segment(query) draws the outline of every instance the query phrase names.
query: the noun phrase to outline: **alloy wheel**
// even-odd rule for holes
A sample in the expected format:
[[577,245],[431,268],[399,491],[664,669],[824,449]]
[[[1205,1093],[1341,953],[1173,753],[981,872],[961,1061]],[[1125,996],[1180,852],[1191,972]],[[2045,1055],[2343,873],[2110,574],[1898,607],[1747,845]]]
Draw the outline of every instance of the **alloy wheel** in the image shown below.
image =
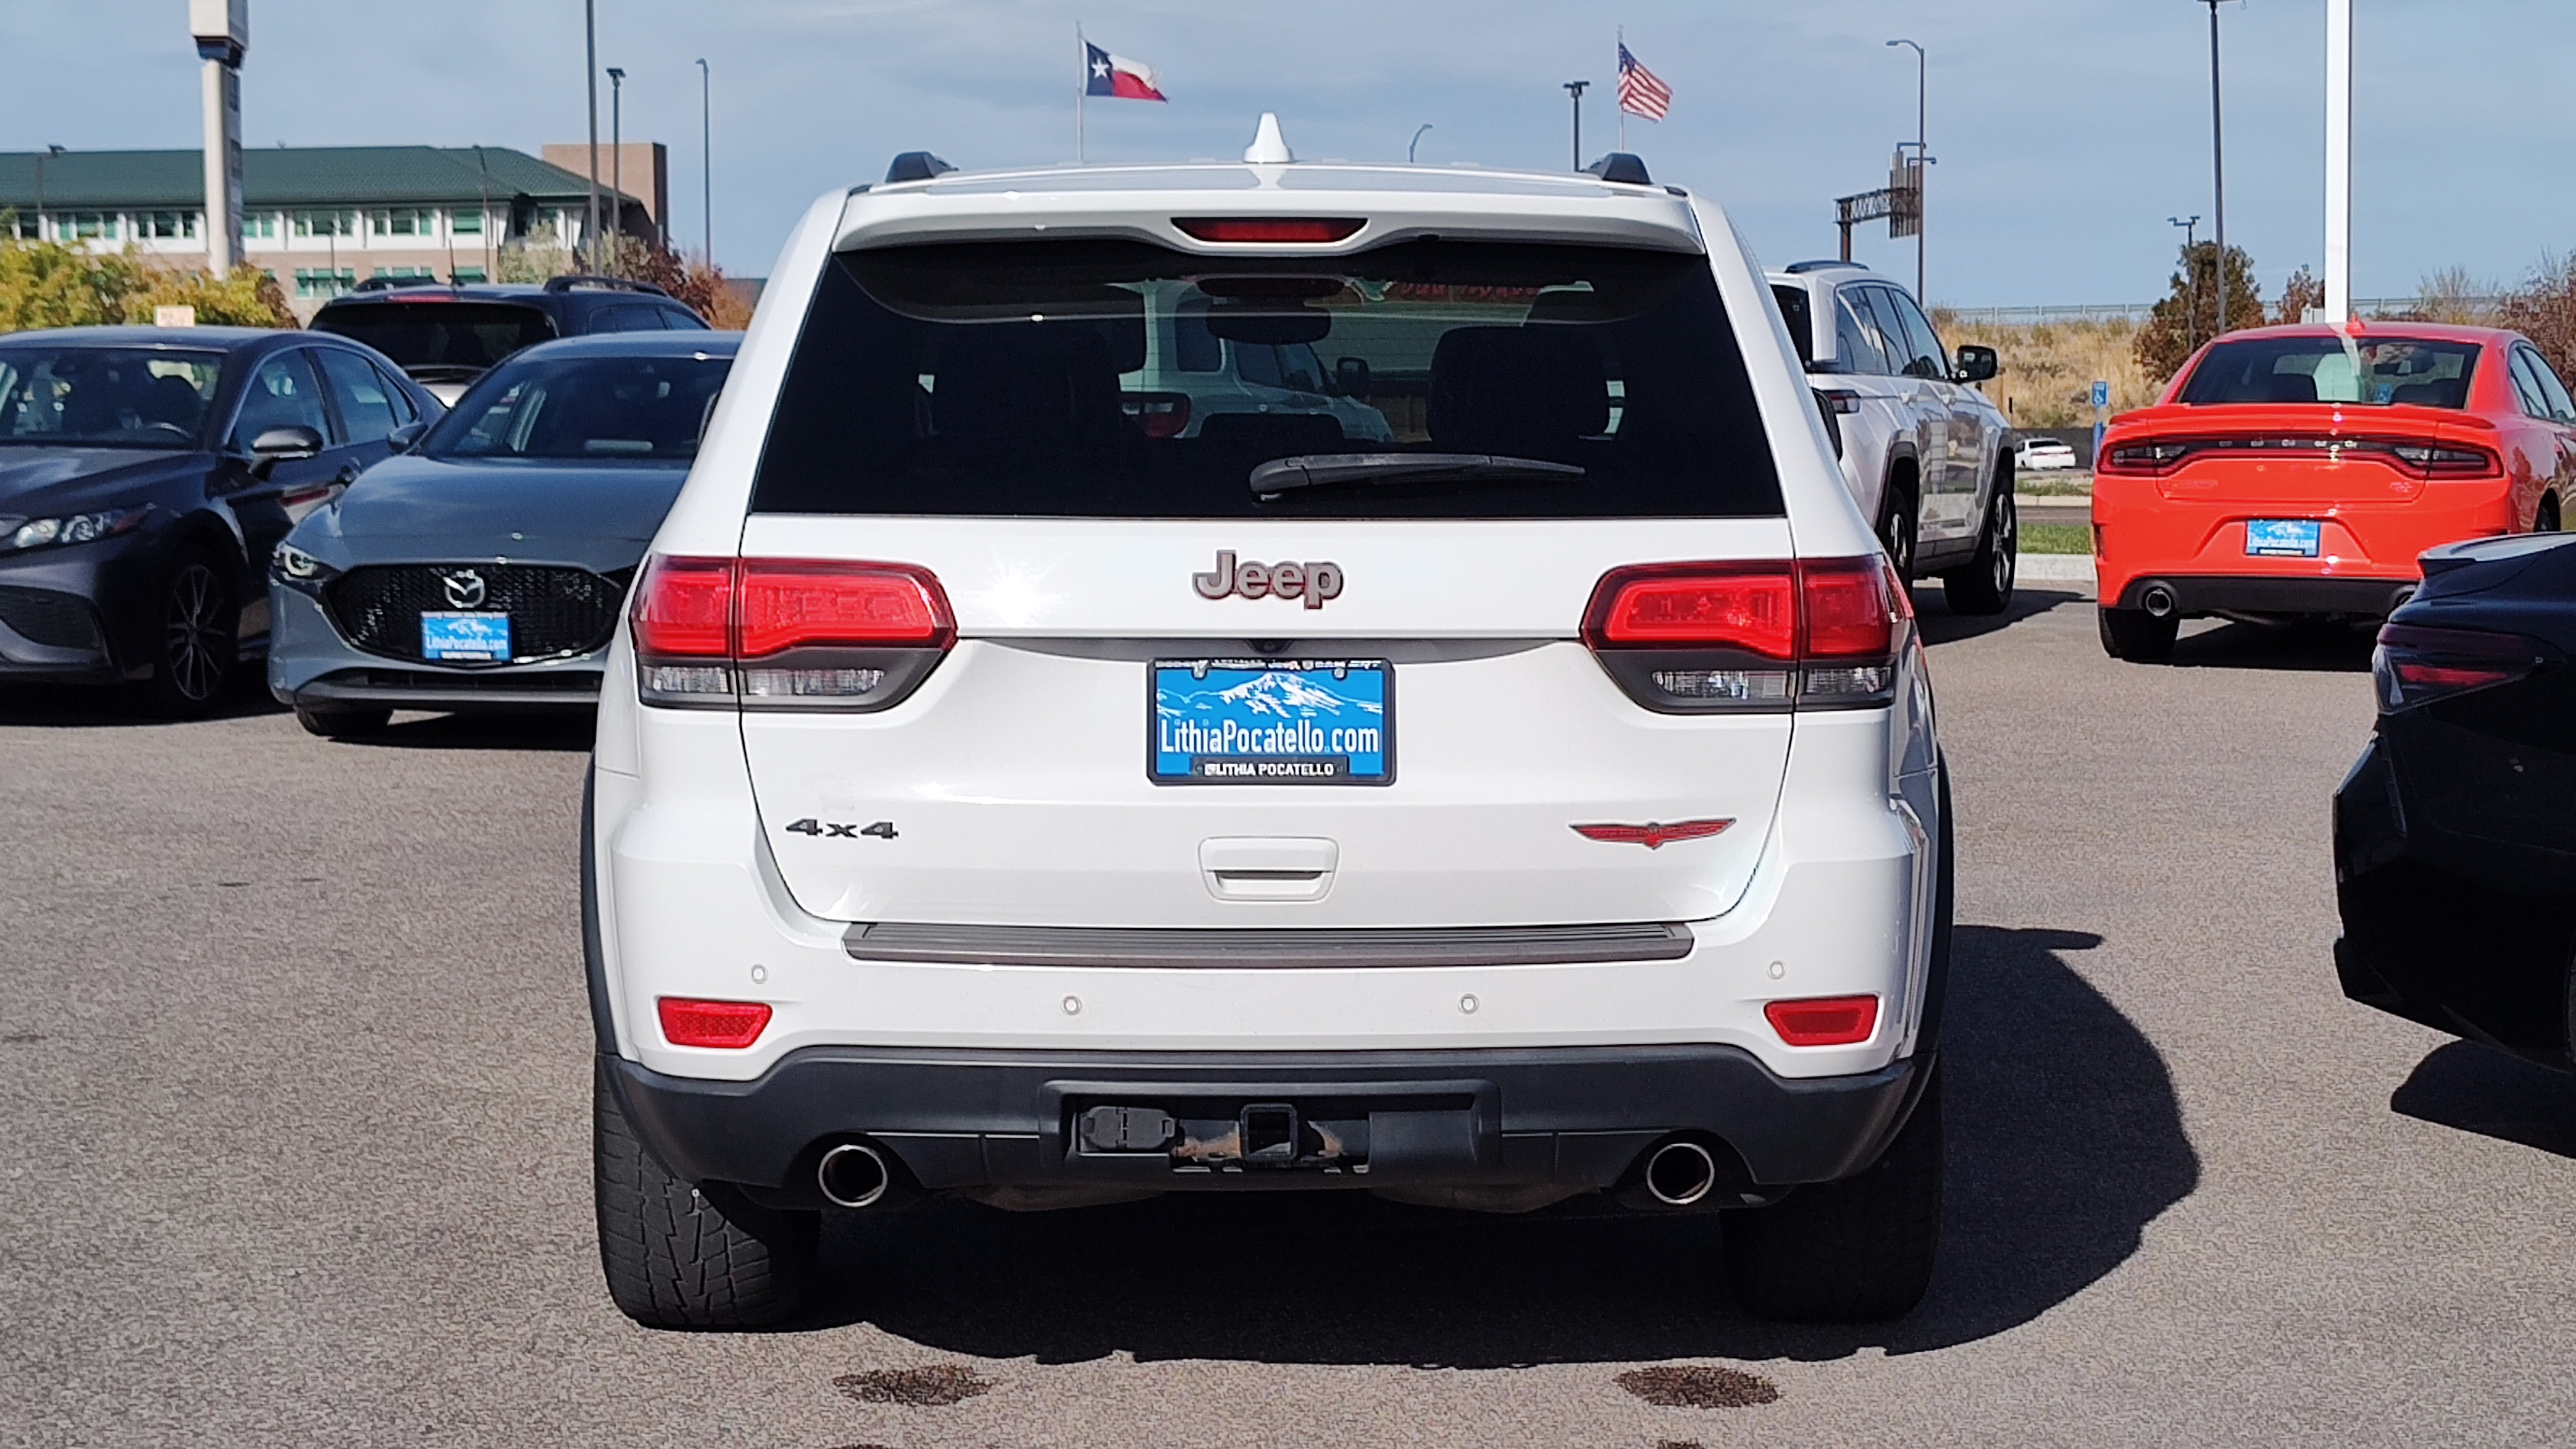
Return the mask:
[[225,669],[221,649],[231,641],[231,632],[224,617],[226,604],[222,583],[204,562],[189,562],[179,570],[170,587],[165,633],[165,657],[170,686],[177,695],[194,705],[211,699],[223,683]]
[[1997,594],[2008,597],[2012,592],[2017,572],[2018,532],[2017,505],[2009,492],[1997,498],[1991,517],[1994,580]]

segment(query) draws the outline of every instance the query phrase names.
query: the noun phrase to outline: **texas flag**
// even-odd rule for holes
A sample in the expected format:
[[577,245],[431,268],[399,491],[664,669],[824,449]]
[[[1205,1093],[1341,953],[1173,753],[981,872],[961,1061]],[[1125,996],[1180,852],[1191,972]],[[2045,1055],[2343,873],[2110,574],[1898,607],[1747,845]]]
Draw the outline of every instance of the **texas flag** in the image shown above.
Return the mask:
[[1096,97],[1110,97],[1162,102],[1168,100],[1157,88],[1154,69],[1143,62],[1113,54],[1086,41],[1087,78],[1086,95]]

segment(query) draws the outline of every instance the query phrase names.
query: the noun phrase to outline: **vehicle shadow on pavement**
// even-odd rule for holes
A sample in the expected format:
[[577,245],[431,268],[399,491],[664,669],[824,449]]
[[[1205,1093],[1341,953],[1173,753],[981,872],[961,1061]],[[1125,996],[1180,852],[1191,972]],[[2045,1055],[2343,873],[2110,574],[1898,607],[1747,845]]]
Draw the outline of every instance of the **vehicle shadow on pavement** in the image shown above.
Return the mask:
[[1702,1357],[1831,1359],[1872,1346],[1909,1353],[1971,1342],[2028,1322],[2102,1278],[2138,1249],[2144,1225],[2195,1188],[2199,1172],[2162,1059],[2136,1028],[2060,958],[2100,943],[2084,932],[1960,927],[1944,1070],[1949,1166],[1941,1266],[1923,1307],[1895,1324],[1829,1328],[1771,1325],[1734,1309],[1722,1283],[1717,1218],[1703,1216],[1495,1217],[1395,1206],[1358,1193],[1190,1196],[1084,1211],[1016,1215],[948,1201],[876,1218],[837,1214],[826,1227],[823,1300],[792,1330],[866,1322],[925,1346],[988,1357],[1075,1363],[1110,1356],[1469,1368]]
[[2331,623],[2264,625],[2219,621],[2215,627],[2186,625],[2168,662],[2162,665],[2147,664],[2138,667],[2226,668],[2318,672],[2368,672],[2377,631]]
[[2495,1049],[2464,1041],[2453,1041],[2430,1052],[2390,1098],[2391,1110],[2426,1122],[2515,1143],[2563,1157],[2576,1158],[2576,1076],[2556,1072]]
[[2017,587],[2011,603],[2002,614],[1970,615],[1951,612],[1940,588],[1918,583],[1913,591],[1919,628],[1927,646],[1951,643],[1993,633],[2064,605],[2084,603],[2089,596],[2072,590],[2035,587],[2026,583]]
[[285,712],[260,684],[226,690],[217,708],[194,720],[176,720],[154,713],[136,692],[114,686],[52,686],[24,684],[0,687],[0,727],[76,728],[158,727],[257,717]]
[[595,716],[588,710],[523,713],[436,714],[401,718],[379,730],[338,743],[351,746],[449,751],[481,750],[587,752],[592,749],[596,733]]

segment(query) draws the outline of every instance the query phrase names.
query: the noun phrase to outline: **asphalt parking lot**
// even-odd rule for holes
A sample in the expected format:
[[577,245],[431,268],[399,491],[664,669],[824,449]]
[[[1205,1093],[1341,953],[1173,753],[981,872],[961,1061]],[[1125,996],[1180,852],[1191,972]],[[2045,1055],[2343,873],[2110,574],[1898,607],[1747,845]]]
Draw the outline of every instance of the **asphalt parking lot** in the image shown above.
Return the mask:
[[[1945,1259],[1925,1307],[1875,1330],[1780,1329],[1729,1307],[1699,1220],[1555,1222],[1456,1217],[1353,1199],[1192,1200],[1031,1217],[949,1205],[830,1229],[824,1302],[785,1332],[650,1334],[619,1317],[601,1287],[592,1238],[574,840],[586,725],[407,718],[377,744],[325,744],[266,710],[186,727],[140,724],[59,698],[0,697],[0,1132],[0,1444],[1224,1445],[2393,1444],[2566,1442],[2576,1418],[2576,1085],[2344,1002],[2334,987],[2327,798],[2369,727],[2366,642],[2197,625],[2167,668],[2106,661],[2076,586],[2042,583],[2001,623],[1955,619],[1922,594],[1958,794],[1961,859]],[[1733,1371],[1630,1379],[1665,1364]]]

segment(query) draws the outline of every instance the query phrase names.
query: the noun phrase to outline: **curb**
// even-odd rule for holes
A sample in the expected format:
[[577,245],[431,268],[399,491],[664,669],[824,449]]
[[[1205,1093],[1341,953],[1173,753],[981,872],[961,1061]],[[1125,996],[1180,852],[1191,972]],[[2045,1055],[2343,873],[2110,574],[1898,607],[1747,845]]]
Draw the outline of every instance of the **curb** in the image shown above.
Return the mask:
[[2054,582],[2080,582],[2091,584],[2096,582],[2095,562],[2089,554],[2042,554],[2022,553],[2016,561],[2017,577],[2024,580]]

